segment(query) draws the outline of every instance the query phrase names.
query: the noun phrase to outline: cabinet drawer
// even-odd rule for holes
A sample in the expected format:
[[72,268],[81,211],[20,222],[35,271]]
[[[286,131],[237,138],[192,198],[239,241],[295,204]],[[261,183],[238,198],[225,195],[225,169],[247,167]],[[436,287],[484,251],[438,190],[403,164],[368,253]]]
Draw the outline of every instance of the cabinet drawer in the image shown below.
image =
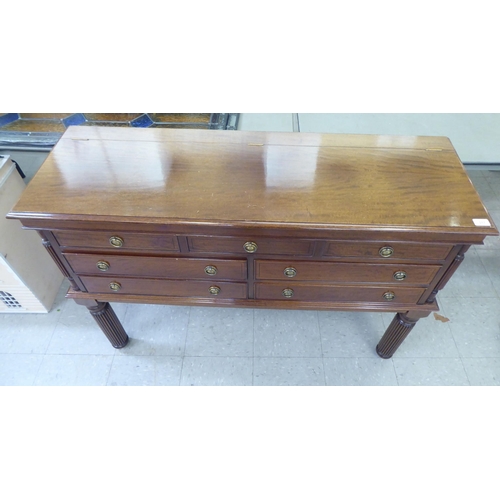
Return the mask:
[[73,269],[78,274],[105,274],[121,276],[155,277],[159,278],[188,279],[247,280],[247,267],[246,260],[200,259],[161,257],[141,257],[112,254],[93,254],[63,253]]
[[330,241],[327,245],[324,256],[335,257],[347,257],[374,258],[386,261],[392,259],[402,259],[435,260],[445,260],[447,256],[452,249],[452,245],[442,245],[410,243],[402,243],[396,242],[392,243],[378,242],[350,242]]
[[188,243],[190,252],[207,253],[215,253],[240,254],[244,255],[253,254],[286,255],[308,256],[312,255],[314,248],[314,241],[295,239],[279,239],[252,237],[245,238],[221,237],[195,236],[197,237],[188,237]]
[[352,283],[389,283],[397,285],[410,284],[428,285],[442,266],[435,265],[387,264],[368,264],[327,262],[289,261],[255,260],[256,280],[281,280],[285,279],[291,281],[320,281]]
[[[322,285],[284,282],[277,283],[255,283],[255,299],[293,301],[336,302],[365,302],[389,304],[416,304],[419,299],[425,290],[424,288],[392,287],[390,285],[377,287],[337,285]],[[394,293],[394,300],[388,300],[383,297],[388,293]],[[285,294],[291,295],[287,298]]]
[[151,250],[169,252],[179,252],[177,237],[174,235],[143,233],[84,231],[54,231],[54,235],[62,247],[87,248],[93,248],[115,250]]
[[129,294],[132,295],[148,295],[178,297],[201,297],[226,299],[247,298],[247,287],[246,283],[203,281],[193,281],[150,279],[144,279],[124,277],[106,277],[82,276],[81,279],[89,293],[113,293],[117,295]]

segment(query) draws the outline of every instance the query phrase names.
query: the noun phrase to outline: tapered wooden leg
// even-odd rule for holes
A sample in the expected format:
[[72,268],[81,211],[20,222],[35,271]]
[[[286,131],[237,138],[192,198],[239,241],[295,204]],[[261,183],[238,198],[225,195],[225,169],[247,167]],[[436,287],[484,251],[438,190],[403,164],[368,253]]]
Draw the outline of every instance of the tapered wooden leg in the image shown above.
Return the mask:
[[385,359],[390,359],[402,343],[420,318],[428,315],[429,313],[422,314],[409,312],[405,314],[397,313],[378,344],[376,348],[376,351],[379,356]]
[[87,307],[91,314],[98,324],[114,348],[122,348],[127,345],[129,338],[120,322],[111,306],[108,302],[100,302],[92,300],[76,300],[76,302]]

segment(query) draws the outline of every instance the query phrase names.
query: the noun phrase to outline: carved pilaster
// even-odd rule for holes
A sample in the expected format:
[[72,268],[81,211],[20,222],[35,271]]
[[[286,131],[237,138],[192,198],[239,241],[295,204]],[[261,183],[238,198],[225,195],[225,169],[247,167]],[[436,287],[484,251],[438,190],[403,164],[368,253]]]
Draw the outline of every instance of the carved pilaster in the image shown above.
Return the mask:
[[444,288],[447,283],[456,270],[463,261],[465,257],[465,253],[469,248],[471,246],[464,246],[457,255],[430,295],[427,299],[426,303],[433,303],[436,299],[437,293]]
[[60,260],[57,254],[51,244],[47,239],[43,238],[42,242],[44,246],[56,264],[63,275],[69,280],[71,288],[76,291],[80,291],[80,289],[73,278],[69,273],[63,264]]

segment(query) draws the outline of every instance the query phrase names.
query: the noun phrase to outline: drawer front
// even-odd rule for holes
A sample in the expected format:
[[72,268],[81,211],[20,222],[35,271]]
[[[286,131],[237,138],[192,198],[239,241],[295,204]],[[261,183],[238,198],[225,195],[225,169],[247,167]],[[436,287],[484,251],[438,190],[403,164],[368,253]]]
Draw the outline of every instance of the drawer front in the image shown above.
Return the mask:
[[129,294],[132,295],[150,295],[176,297],[218,298],[223,299],[240,299],[247,298],[247,287],[246,283],[203,281],[193,281],[150,279],[144,279],[124,277],[107,277],[81,276],[81,279],[89,293],[113,293],[117,295]]
[[87,248],[92,248],[114,250],[151,250],[169,252],[179,252],[177,237],[173,235],[141,233],[86,231],[54,231],[54,235],[62,247]]
[[286,240],[288,239],[250,238],[216,237],[195,236],[197,237],[188,237],[188,244],[190,252],[207,253],[226,253],[247,255],[252,254],[287,255],[308,256],[312,255],[314,250],[314,241],[296,239]]
[[374,258],[386,261],[393,259],[441,260],[445,260],[447,256],[454,246],[450,245],[417,244],[409,243],[360,242],[328,242],[324,256],[335,257],[347,257]]
[[[363,286],[319,285],[282,282],[278,283],[255,283],[255,299],[293,301],[338,302],[365,302],[389,304],[404,304],[415,305],[424,292],[425,288],[413,288],[391,287],[391,285],[377,287],[373,286],[369,287]],[[394,294],[393,300],[388,300],[383,296],[386,294]]]
[[289,261],[255,260],[256,280],[281,280],[286,279],[290,281],[321,281],[350,283],[390,283],[396,285],[406,285],[411,284],[428,285],[442,267],[437,265],[385,264],[369,264],[326,262]]
[[202,259],[175,258],[165,257],[140,257],[111,254],[93,254],[63,253],[73,269],[78,274],[105,274],[119,276],[127,276],[150,277],[179,279],[236,280],[247,280],[247,265],[246,260]]

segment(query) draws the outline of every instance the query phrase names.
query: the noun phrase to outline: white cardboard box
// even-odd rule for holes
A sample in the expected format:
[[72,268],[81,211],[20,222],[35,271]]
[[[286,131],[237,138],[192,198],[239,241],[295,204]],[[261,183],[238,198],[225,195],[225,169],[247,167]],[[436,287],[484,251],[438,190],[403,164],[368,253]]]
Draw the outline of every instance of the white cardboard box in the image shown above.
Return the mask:
[[36,232],[23,230],[18,220],[9,220],[5,217],[15,204],[25,188],[25,184],[8,155],[0,158],[0,313],[44,313],[49,312],[64,278],[60,271],[42,244],[41,238]]

